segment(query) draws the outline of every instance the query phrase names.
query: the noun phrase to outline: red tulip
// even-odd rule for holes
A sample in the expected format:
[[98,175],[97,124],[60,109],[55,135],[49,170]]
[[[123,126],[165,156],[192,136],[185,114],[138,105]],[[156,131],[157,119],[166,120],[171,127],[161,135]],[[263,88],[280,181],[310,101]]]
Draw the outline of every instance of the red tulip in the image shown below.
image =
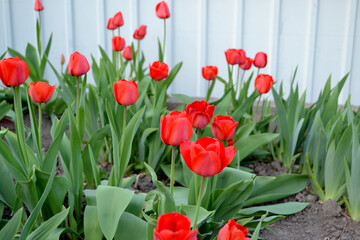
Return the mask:
[[235,220],[231,219],[230,219],[224,227],[220,229],[217,240],[248,240],[251,238],[246,238],[246,236],[248,233],[249,232],[247,228],[242,226],[242,225],[236,223]]
[[34,10],[36,11],[40,11],[44,10],[44,8],[40,0],[35,0]]
[[195,142],[185,141],[180,145],[180,152],[183,157],[186,164],[193,172],[201,176],[206,177],[213,176],[221,172],[233,159],[236,153],[235,147],[230,146],[225,148],[222,142],[214,138],[207,137],[203,137]]
[[117,26],[113,24],[113,18],[109,18],[107,26],[108,31],[109,30],[114,30],[118,27]]
[[191,121],[191,117],[183,110],[182,112],[176,111],[171,111],[167,116],[162,115],[160,121],[160,135],[163,142],[167,145],[176,146],[180,145],[183,141],[188,140],[191,138],[193,132],[192,127]]
[[122,54],[124,58],[125,59],[129,61],[130,60],[132,60],[132,50],[131,46],[127,46],[127,48],[126,46]]
[[116,27],[120,27],[124,25],[124,22],[123,17],[121,12],[119,11],[120,12],[116,13],[112,19],[112,24],[116,26]]
[[204,78],[204,79],[209,80],[215,80],[215,76],[216,76],[218,72],[218,68],[215,66],[207,66],[202,68],[202,74]]
[[51,98],[55,89],[55,86],[51,86],[45,82],[43,82],[39,81],[34,83],[30,81],[28,93],[32,100],[36,103],[44,103],[48,102]]
[[249,70],[251,68],[253,61],[251,58],[246,58],[245,62],[242,64],[240,64],[240,68],[242,68],[244,70]]
[[125,39],[119,36],[116,36],[112,38],[112,47],[113,51],[122,51],[125,47]]
[[166,19],[170,17],[170,12],[168,7],[165,1],[163,1],[159,3],[156,6],[156,16],[162,19]]
[[115,82],[114,82],[113,86],[115,98],[118,103],[122,105],[126,106],[134,104],[137,100],[139,96],[138,89],[136,82],[135,82],[131,80],[128,81],[124,79],[122,79]]
[[197,240],[197,229],[190,231],[191,223],[190,219],[188,217],[175,212],[176,213],[163,214],[158,218],[157,225],[153,232],[154,240]]
[[272,76],[265,74],[259,74],[255,80],[255,87],[257,91],[261,94],[268,93],[270,91],[272,83],[273,84],[274,84],[274,80],[273,80]]
[[147,27],[146,25],[142,25],[137,29],[136,29],[133,35],[134,39],[141,40],[145,37],[146,33],[146,29]]
[[228,141],[232,139],[235,133],[236,128],[238,124],[238,122],[234,122],[233,118],[230,116],[226,116],[219,115],[215,116],[213,123],[212,121],[211,131],[215,138],[216,138],[221,141],[225,140]]
[[230,139],[227,144],[229,145],[227,146],[233,146],[235,143],[236,142],[232,139]]
[[192,120],[192,125],[194,128],[201,129],[205,128],[210,122],[213,116],[213,114],[215,106],[213,105],[209,105],[209,103],[205,101],[195,101],[192,103],[187,105],[186,107],[186,111],[190,116]]
[[79,53],[80,52],[75,52],[70,55],[70,57],[68,67],[68,74],[74,76],[80,76],[85,74],[90,70],[90,66],[85,56]]
[[152,64],[153,65],[149,64],[150,77],[155,80],[158,81],[160,81],[168,77],[168,75],[169,69],[167,64],[163,62],[161,64],[160,61],[156,61],[152,63]]
[[267,54],[263,52],[258,52],[255,56],[254,60],[253,61],[254,66],[255,66],[259,68],[264,68],[267,64]]
[[24,83],[28,77],[29,75],[29,70],[27,64],[22,60],[16,56],[15,58],[8,58],[0,60],[0,78],[2,82],[5,86],[9,86],[13,87],[18,86]]
[[245,57],[246,59],[245,52],[245,51],[241,49],[228,49],[225,53],[228,64],[232,65],[241,64],[245,62]]

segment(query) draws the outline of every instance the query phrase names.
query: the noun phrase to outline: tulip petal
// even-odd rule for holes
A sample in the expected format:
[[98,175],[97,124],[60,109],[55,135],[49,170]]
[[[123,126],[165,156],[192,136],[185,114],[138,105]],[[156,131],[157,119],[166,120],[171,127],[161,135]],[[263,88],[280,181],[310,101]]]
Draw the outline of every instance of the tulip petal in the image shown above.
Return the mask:
[[186,164],[190,169],[191,167],[191,152],[190,154],[191,145],[195,143],[194,142],[186,141],[185,141],[180,144],[180,152]]
[[225,148],[225,152],[224,157],[221,164],[221,170],[223,169],[230,164],[234,157],[236,153],[236,149],[232,146],[230,146]]
[[213,151],[209,152],[203,151],[194,158],[192,160],[191,164],[191,168],[195,173],[204,177],[214,176],[215,175],[221,171],[221,161],[219,157]]

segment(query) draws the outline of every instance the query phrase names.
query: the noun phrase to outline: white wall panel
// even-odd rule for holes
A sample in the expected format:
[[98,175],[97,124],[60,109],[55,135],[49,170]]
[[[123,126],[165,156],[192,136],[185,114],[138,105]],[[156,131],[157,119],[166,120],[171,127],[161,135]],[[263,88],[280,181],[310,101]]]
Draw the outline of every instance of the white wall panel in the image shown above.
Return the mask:
[[[198,0],[167,0],[171,13],[171,18],[167,20],[167,36],[165,60],[171,67],[183,60],[183,66],[169,91],[171,93],[181,93],[193,96],[205,96],[207,82],[202,78],[201,67],[208,65],[217,65],[221,76],[227,79],[227,66],[224,53],[228,48],[244,48],[248,56],[253,57],[259,50],[268,53],[268,66],[260,72],[272,74],[277,81],[284,81],[284,90],[288,91],[291,74],[298,65],[297,80],[301,90],[307,90],[307,101],[315,101],[328,76],[332,73],[333,85],[350,70],[350,78],[341,97],[343,103],[348,94],[352,94],[354,104],[360,104],[359,84],[360,66],[360,4],[358,0]],[[127,45],[131,44],[133,32],[140,24],[148,25],[146,38],[141,41],[141,48],[146,55],[146,65],[158,59],[157,39],[163,40],[163,21],[155,16],[155,6],[160,0],[42,0],[45,9],[42,13],[42,38],[45,42],[53,32],[53,40],[50,59],[56,68],[60,70],[59,57],[62,52],[67,59],[73,51],[81,51],[91,62],[91,54],[99,60],[99,44],[110,54],[112,32],[106,29],[107,20],[118,11],[122,11],[125,23],[121,30],[121,34],[126,40]],[[28,42],[36,45],[35,29],[36,13],[33,9],[34,2],[30,0],[0,0],[0,54],[9,46],[23,53]],[[57,80],[49,67],[44,77],[56,85]],[[214,93],[218,98],[223,92],[222,83],[217,83]]]

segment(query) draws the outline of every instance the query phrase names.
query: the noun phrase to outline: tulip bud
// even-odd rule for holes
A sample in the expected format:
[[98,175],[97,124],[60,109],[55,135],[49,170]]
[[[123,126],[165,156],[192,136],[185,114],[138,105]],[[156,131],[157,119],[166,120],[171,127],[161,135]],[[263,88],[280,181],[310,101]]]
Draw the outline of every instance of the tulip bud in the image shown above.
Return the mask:
[[122,51],[125,47],[125,39],[119,36],[116,36],[112,38],[112,47],[113,51]]
[[186,111],[190,116],[192,121],[192,125],[194,128],[201,129],[205,128],[210,122],[213,116],[213,114],[215,106],[213,105],[209,105],[209,103],[205,101],[195,101],[192,103],[187,105],[186,107]]
[[245,51],[241,49],[228,49],[225,53],[226,59],[228,63],[228,64],[232,65],[241,64],[245,62],[245,57],[246,59],[245,52]]
[[163,1],[159,3],[156,6],[156,16],[162,19],[166,19],[170,17],[170,12],[168,7],[165,1]]
[[115,25],[114,26],[112,19],[114,18],[109,18],[108,20],[107,29],[110,30],[114,30],[118,27]]
[[160,61],[155,61],[151,66],[149,63],[150,77],[153,79],[157,81],[160,81],[168,77],[168,75],[169,69],[167,64],[163,62],[161,64]]
[[61,54],[60,57],[60,64],[63,65],[64,65],[65,61],[65,58],[63,54]]
[[244,70],[249,70],[251,68],[253,61],[251,58],[246,58],[245,62],[242,64],[240,64],[240,68],[242,68]]
[[178,239],[185,240],[197,240],[197,229],[190,230],[191,226],[191,220],[186,216],[175,212],[173,213],[164,214],[160,215],[157,221],[157,225],[153,232],[153,236],[154,240],[174,240]]
[[44,8],[40,0],[35,0],[34,10],[36,11],[40,11],[44,10]]
[[210,81],[211,80],[215,80],[215,76],[216,76],[218,72],[218,68],[215,66],[207,66],[202,68],[202,74],[204,78],[205,79]]
[[125,106],[135,104],[139,96],[138,89],[136,82],[135,82],[131,80],[128,81],[124,79],[122,79],[115,82],[114,82],[113,86],[115,98],[118,103]]
[[41,82],[39,81],[34,83],[30,81],[28,93],[32,100],[36,103],[44,103],[48,102],[51,98],[55,89],[55,86],[51,86],[45,82]]
[[274,80],[273,80],[272,76],[265,74],[259,74],[255,80],[255,87],[257,91],[261,94],[268,93],[270,91],[272,83],[273,84],[274,84]]
[[132,50],[131,46],[127,46],[127,48],[126,46],[122,54],[124,58],[124,59],[129,61],[132,60]]
[[27,64],[22,60],[16,56],[15,58],[8,58],[0,60],[0,78],[2,82],[5,86],[9,86],[13,87],[18,86],[24,83],[28,77],[29,75],[29,70]]
[[123,17],[121,12],[119,11],[120,12],[116,13],[112,19],[112,24],[117,27],[120,27],[124,25],[124,22]]
[[255,57],[253,61],[254,66],[255,66],[259,68],[264,68],[267,64],[267,54],[263,52],[258,52]]
[[220,229],[217,240],[231,240],[235,239],[244,240],[248,240],[251,238],[246,238],[246,236],[248,233],[249,232],[247,228],[242,226],[242,225],[236,223],[235,220],[231,219],[224,225],[224,227]]
[[141,40],[145,37],[146,33],[147,26],[146,25],[142,25],[137,29],[136,29],[133,35],[134,39]]
[[216,138],[221,141],[226,140],[224,141],[228,141],[232,139],[235,133],[236,128],[238,124],[238,122],[234,122],[233,118],[231,116],[227,116],[217,115],[212,122],[211,131],[215,138]]
[[79,53],[79,52],[75,52],[70,55],[69,65],[68,63],[68,74],[74,76],[80,76],[85,74],[90,70],[90,66],[85,56]]
[[182,142],[191,138],[193,132],[192,128],[191,119],[189,115],[184,111],[181,112],[177,111],[171,111],[167,116],[162,115],[160,121],[160,132],[161,140],[167,145],[175,146],[179,146]]

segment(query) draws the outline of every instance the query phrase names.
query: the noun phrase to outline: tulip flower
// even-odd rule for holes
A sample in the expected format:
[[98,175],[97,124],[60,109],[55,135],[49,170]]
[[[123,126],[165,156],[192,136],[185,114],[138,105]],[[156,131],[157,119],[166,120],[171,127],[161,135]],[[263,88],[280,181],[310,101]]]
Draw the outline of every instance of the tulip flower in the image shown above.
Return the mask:
[[156,61],[151,64],[149,64],[150,77],[155,80],[158,81],[160,81],[168,77],[168,75],[169,69],[167,64],[163,62],[161,64],[160,61]]
[[129,61],[132,60],[132,50],[131,46],[126,46],[122,54],[124,58],[125,59]]
[[73,76],[77,76],[77,77],[85,74],[90,70],[90,66],[85,56],[79,53],[80,52],[75,52],[70,55],[70,57],[68,67],[68,74]]
[[125,47],[125,39],[119,36],[116,36],[112,38],[112,47],[113,51],[118,51],[118,52],[123,50]]
[[114,30],[118,27],[117,26],[113,24],[113,18],[109,18],[108,20],[107,29],[110,30]]
[[251,68],[253,61],[251,58],[246,58],[244,63],[242,64],[240,64],[240,68],[244,70],[249,70]]
[[112,24],[116,26],[116,27],[120,27],[124,25],[124,19],[123,21],[122,11],[121,13],[120,11],[116,13],[112,19]]
[[161,2],[156,5],[156,15],[157,17],[162,19],[166,19],[170,17],[170,12],[166,2],[164,1]]
[[153,234],[154,240],[197,240],[197,229],[190,230],[191,225],[191,221],[188,217],[175,212],[173,213],[159,215],[161,216],[158,219],[156,228],[154,229]]
[[217,240],[250,240],[250,238],[246,238],[246,236],[248,233],[249,232],[247,228],[242,226],[242,225],[236,223],[236,221],[232,219],[231,219],[220,229]]
[[257,76],[255,80],[255,87],[257,91],[261,94],[268,93],[270,90],[273,83],[274,85],[274,81],[272,77],[272,76],[265,74],[261,74]]
[[16,56],[15,58],[8,58],[0,60],[0,78],[2,82],[5,86],[9,86],[14,87],[18,86],[24,83],[28,77],[29,75],[29,70],[27,64],[22,60]]
[[172,147],[171,173],[170,174],[170,191],[173,195],[174,178],[175,156],[175,147],[180,145],[183,141],[188,140],[192,137],[193,130],[192,129],[191,117],[183,110],[182,112],[176,111],[170,112],[167,116],[162,115],[160,121],[160,136],[162,141],[167,145],[171,145]]
[[225,148],[222,142],[214,138],[207,137],[199,138],[196,142],[184,141],[180,146],[180,152],[187,166],[196,174],[202,176],[201,185],[199,191],[196,211],[195,214],[194,227],[196,229],[199,210],[205,181],[205,177],[213,176],[219,173],[227,166],[228,166],[233,159],[236,153],[235,147],[230,146]]
[[216,76],[218,72],[218,68],[215,66],[207,66],[202,68],[202,74],[204,79],[211,81],[211,80],[215,80],[215,76]]
[[39,81],[34,83],[30,81],[28,93],[32,100],[36,103],[45,103],[49,101],[52,96],[55,89],[55,86],[51,86],[45,82],[43,82]]
[[35,0],[34,10],[36,11],[40,11],[39,12],[43,10],[44,10],[44,8],[40,0]]
[[134,39],[141,40],[145,37],[146,33],[147,26],[146,25],[142,25],[137,29],[136,29],[133,35]]
[[128,81],[124,79],[122,79],[115,82],[114,82],[113,86],[115,98],[118,103],[125,106],[135,104],[139,96],[138,89],[138,87],[135,81],[130,80]]
[[241,49],[228,49],[225,53],[226,59],[228,63],[228,64],[232,65],[241,64],[245,62],[245,57],[246,59],[245,52],[245,51]]
[[213,105],[209,105],[209,103],[205,101],[195,101],[192,103],[187,105],[186,107],[186,111],[190,116],[192,121],[192,125],[194,128],[201,129],[205,128],[210,122],[213,116],[213,114],[215,106]]
[[211,131],[215,138],[216,138],[221,141],[226,140],[224,141],[228,141],[232,139],[235,133],[236,128],[238,124],[238,122],[234,122],[233,118],[230,116],[226,116],[219,115],[215,116],[213,123],[212,121]]
[[263,52],[258,52],[255,56],[254,60],[253,61],[254,66],[258,68],[264,68],[267,64],[267,54]]
[[225,148],[222,142],[217,139],[208,137],[203,137],[195,142],[185,141],[181,143],[180,148],[180,152],[183,157],[186,164],[192,171],[198,175],[205,177],[213,176],[221,172],[226,166],[230,164],[234,157],[236,152],[235,148],[231,146]]

